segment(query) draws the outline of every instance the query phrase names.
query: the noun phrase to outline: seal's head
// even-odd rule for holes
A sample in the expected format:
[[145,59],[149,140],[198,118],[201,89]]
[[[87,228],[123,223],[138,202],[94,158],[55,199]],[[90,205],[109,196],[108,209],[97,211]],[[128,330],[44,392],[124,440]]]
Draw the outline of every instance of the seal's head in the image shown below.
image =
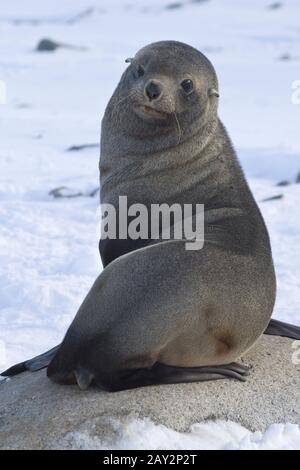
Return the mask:
[[161,41],[149,45],[143,48],[132,58],[125,60],[130,63],[121,80],[123,96],[127,96],[134,113],[144,120],[162,120],[166,119],[175,113],[177,116],[183,113],[192,120],[206,113],[210,107],[216,112],[216,105],[218,94],[218,84],[216,74],[211,63],[204,55],[194,48],[183,43],[172,41]]

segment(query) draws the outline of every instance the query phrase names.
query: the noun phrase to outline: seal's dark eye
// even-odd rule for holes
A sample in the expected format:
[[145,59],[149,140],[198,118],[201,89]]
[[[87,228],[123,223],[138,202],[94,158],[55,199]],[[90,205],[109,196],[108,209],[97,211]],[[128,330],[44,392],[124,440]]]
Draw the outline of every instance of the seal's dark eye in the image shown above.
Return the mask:
[[142,66],[141,65],[136,65],[138,66],[135,66],[134,71],[134,75],[137,79],[138,78],[144,75],[144,70]]
[[191,79],[186,79],[182,81],[181,86],[185,92],[186,94],[190,94],[193,90],[194,86],[193,87],[193,83]]

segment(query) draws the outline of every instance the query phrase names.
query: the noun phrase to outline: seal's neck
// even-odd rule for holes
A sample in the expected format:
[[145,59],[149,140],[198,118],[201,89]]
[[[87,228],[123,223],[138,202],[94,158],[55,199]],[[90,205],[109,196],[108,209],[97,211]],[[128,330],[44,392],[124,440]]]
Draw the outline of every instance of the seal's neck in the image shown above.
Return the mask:
[[204,203],[208,208],[229,207],[239,207],[252,203],[253,199],[246,182],[226,130],[215,114],[206,120],[199,118],[187,129],[187,124],[182,123],[182,139],[178,143],[178,134],[167,126],[160,128],[160,134],[151,136],[144,134],[128,135],[128,126],[123,127],[123,122],[113,125],[111,112],[107,111],[102,125],[101,158],[100,162],[101,192],[102,201],[109,202],[114,201],[120,194],[127,195],[134,202],[151,203],[155,202]]
[[[254,200],[247,183],[242,169],[240,165],[233,146],[226,130],[222,122],[218,120],[211,133],[208,134],[202,148],[199,152],[194,168],[198,176],[198,195],[201,200],[208,208],[225,207],[245,207],[253,204]],[[199,142],[194,144],[198,146]]]

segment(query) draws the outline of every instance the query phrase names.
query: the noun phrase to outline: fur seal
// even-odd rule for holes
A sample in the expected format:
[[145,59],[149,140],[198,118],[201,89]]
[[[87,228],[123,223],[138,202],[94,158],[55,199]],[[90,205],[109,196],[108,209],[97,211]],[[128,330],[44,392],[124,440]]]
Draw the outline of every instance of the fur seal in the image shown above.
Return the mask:
[[118,196],[127,195],[129,204],[140,203],[148,206],[155,204],[205,204],[205,246],[199,251],[185,251],[185,240],[100,239],[100,252],[104,267],[81,306],[66,334],[62,344],[38,357],[12,367],[2,375],[13,375],[26,369],[35,370],[48,365],[47,374],[53,381],[63,384],[77,383],[84,390],[92,383],[110,391],[115,391],[156,384],[187,382],[227,378],[245,379],[249,369],[234,362],[250,348],[263,332],[300,338],[300,328],[270,320],[275,300],[276,282],[268,233],[261,214],[248,186],[225,128],[218,117],[218,80],[212,64],[202,53],[192,47],[176,41],[162,41],[145,46],[131,60],[106,108],[102,124],[100,169],[101,201],[118,207]]

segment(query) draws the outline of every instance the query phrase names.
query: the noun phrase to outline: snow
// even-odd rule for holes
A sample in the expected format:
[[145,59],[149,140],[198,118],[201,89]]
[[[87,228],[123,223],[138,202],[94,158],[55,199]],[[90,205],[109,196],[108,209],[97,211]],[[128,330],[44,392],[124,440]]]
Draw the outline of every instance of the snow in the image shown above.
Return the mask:
[[206,422],[193,424],[187,432],[177,432],[162,425],[159,425],[148,419],[133,419],[129,422],[124,424],[114,418],[111,423],[116,434],[114,438],[104,441],[92,435],[92,431],[79,431],[67,433],[66,440],[71,448],[78,449],[126,450],[130,449],[171,450],[256,450],[291,450],[299,448],[300,442],[300,431],[299,426],[292,424],[273,424],[264,432],[251,432],[239,424],[229,421]]
[[[200,2],[181,0],[182,8],[168,9],[169,0],[117,0],[103,1],[89,0],[40,2],[36,0],[11,0],[0,5],[0,78],[6,85],[6,104],[0,104],[0,363],[2,369],[46,350],[60,341],[90,286],[102,268],[97,248],[99,235],[99,198],[86,195],[98,186],[98,149],[93,147],[77,152],[67,152],[67,148],[74,145],[99,143],[100,116],[125,66],[124,59],[131,56],[143,45],[160,39],[176,39],[189,43],[206,53],[216,67],[220,82],[220,115],[229,132],[270,231],[279,289],[273,317],[300,325],[300,227],[299,214],[300,184],[294,184],[300,168],[300,105],[292,104],[293,83],[300,78],[300,34],[299,23],[300,5],[298,0],[283,0],[281,8],[270,10],[270,0],[211,0]],[[198,448],[243,448],[300,447],[299,428],[292,425],[275,424],[263,434],[251,433],[233,423],[196,423],[186,435],[149,423],[134,422],[131,436],[119,437],[118,446],[143,445],[178,447],[184,442]],[[34,49],[41,38],[50,38],[59,42],[88,47],[83,51],[59,48],[55,53],[37,53]],[[61,186],[67,187],[71,193],[83,192],[86,196],[78,198],[53,198],[48,191]],[[260,203],[264,198],[282,193],[283,199]],[[290,180],[293,184],[286,186],[275,186],[281,180]],[[279,60],[288,55],[291,60]]]

